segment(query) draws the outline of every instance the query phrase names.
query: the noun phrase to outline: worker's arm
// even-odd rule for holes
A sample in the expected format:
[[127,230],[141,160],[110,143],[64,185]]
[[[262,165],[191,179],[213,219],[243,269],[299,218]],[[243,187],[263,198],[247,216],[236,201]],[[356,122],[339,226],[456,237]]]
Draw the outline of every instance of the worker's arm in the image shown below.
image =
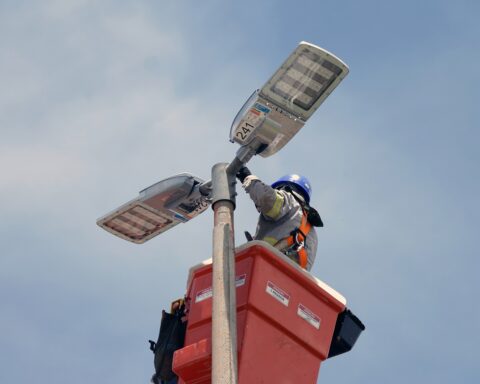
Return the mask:
[[291,208],[291,203],[286,195],[283,191],[279,191],[264,183],[256,176],[251,174],[248,168],[244,167],[239,172],[238,176],[244,188],[254,202],[257,209],[265,218],[272,220],[277,220],[284,216]]

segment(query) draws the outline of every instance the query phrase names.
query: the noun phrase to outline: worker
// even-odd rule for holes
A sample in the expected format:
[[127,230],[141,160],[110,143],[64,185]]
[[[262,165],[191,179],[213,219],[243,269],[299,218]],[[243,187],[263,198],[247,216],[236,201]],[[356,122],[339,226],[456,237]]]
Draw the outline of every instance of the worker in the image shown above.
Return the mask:
[[257,176],[253,175],[247,167],[243,166],[236,175],[251,198],[260,214],[254,238],[246,232],[247,239],[263,240],[275,247],[306,270],[310,270],[316,257],[318,239],[314,227],[323,227],[323,223],[317,211],[310,206],[311,186],[307,178],[296,174],[287,175],[279,179],[270,186],[262,182]]

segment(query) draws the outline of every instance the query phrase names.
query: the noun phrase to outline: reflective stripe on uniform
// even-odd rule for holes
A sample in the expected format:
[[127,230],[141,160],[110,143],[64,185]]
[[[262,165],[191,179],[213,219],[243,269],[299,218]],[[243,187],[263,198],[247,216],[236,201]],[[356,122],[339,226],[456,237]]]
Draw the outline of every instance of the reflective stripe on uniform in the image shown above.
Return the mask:
[[276,193],[276,198],[274,203],[271,209],[267,212],[264,215],[269,217],[273,219],[275,219],[280,215],[282,207],[284,202],[284,198],[282,194]]
[[278,242],[276,238],[272,237],[267,237],[269,236],[265,237],[262,240],[268,243],[273,246]]

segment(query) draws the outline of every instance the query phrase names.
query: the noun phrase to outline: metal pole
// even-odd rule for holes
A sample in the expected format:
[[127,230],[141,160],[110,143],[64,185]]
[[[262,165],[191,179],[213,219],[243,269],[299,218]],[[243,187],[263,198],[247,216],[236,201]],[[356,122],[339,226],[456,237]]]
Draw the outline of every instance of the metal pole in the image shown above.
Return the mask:
[[213,280],[212,284],[213,294],[212,319],[212,384],[237,384],[236,299],[233,213],[235,206],[235,173],[227,172],[227,163],[218,163],[212,169],[212,204],[214,212],[213,247]]

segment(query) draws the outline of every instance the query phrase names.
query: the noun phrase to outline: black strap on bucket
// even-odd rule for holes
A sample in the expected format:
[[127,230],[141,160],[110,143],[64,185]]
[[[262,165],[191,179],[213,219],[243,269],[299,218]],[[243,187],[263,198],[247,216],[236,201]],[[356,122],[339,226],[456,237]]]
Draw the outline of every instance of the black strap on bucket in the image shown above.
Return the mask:
[[183,347],[184,343],[186,327],[186,321],[181,321],[185,314],[185,307],[183,303],[171,312],[173,313],[168,313],[163,309],[159,335],[156,343],[149,339],[150,349],[154,354],[154,359],[155,373],[152,377],[151,382],[155,384],[159,384],[163,381],[168,381],[172,379],[176,376],[172,369],[173,355],[175,351]]

